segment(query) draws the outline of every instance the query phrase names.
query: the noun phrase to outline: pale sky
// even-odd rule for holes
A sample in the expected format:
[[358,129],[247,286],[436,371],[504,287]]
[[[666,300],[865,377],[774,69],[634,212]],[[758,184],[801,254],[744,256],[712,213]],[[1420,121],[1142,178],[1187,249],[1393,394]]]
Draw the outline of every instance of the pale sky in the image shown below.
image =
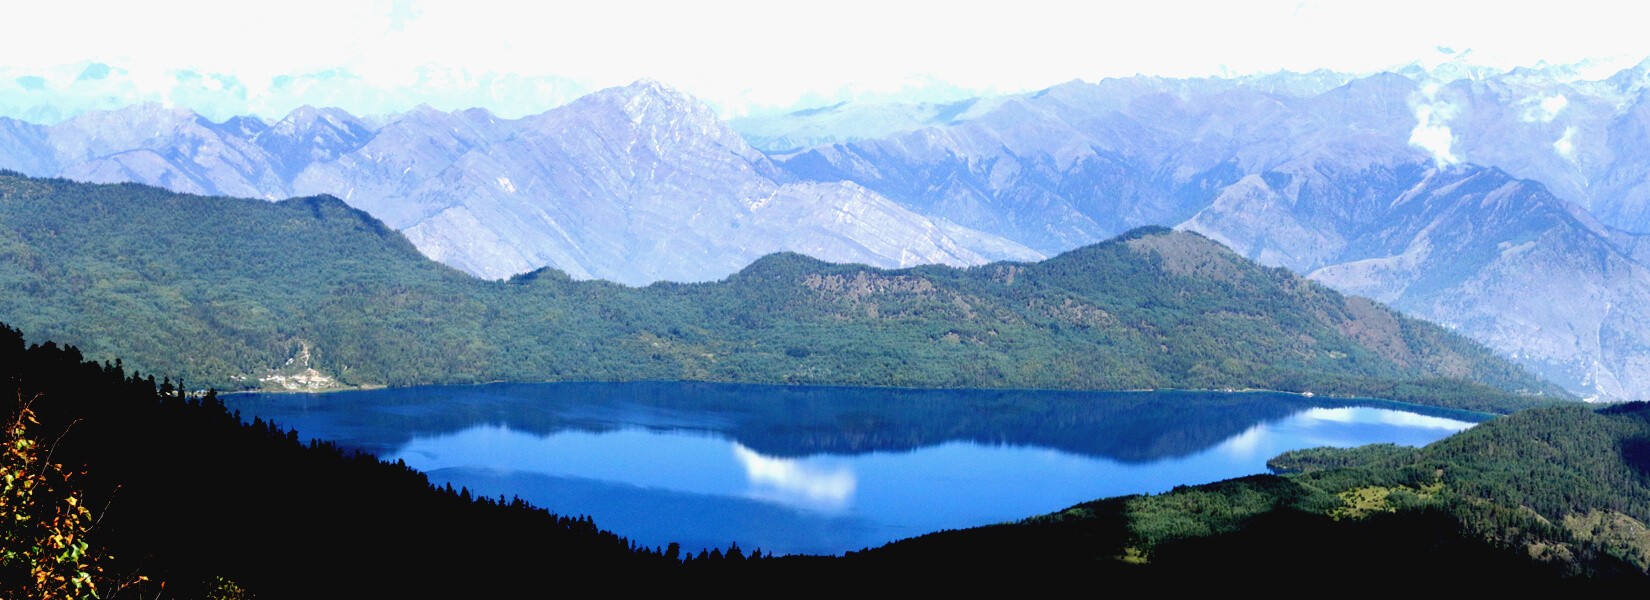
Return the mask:
[[127,102],[156,101],[192,108],[217,119],[244,112],[277,117],[301,103],[337,105],[362,115],[399,111],[423,101],[444,110],[482,105],[508,116],[540,112],[586,92],[650,76],[706,100],[728,115],[859,97],[924,99],[1037,89],[1068,80],[1144,74],[1183,77],[1316,69],[1371,72],[1420,60],[1438,61],[1440,47],[1470,51],[1473,62],[1499,67],[1605,59],[1611,68],[1630,66],[1650,55],[1650,36],[1641,33],[1649,10],[1627,2],[1091,2],[1020,0],[1009,2],[927,2],[836,0],[825,2],[602,2],[554,3],[490,0],[282,0],[278,2],[173,1],[111,2],[58,0],[14,2],[4,10],[10,24],[0,44],[0,114],[12,116],[34,109],[38,121]]

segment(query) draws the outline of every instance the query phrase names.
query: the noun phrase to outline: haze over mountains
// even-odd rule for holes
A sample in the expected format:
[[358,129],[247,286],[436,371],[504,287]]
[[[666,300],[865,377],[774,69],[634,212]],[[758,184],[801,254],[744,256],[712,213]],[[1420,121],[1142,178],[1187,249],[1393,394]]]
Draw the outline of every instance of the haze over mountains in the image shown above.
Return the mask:
[[923,217],[849,182],[795,182],[715,117],[708,107],[660,84],[647,81],[590,95],[544,114],[508,121],[480,109],[446,113],[423,107],[376,124],[336,109],[301,108],[272,125],[248,116],[214,124],[186,110],[141,105],[114,112],[90,113],[50,128],[3,120],[0,167],[93,182],[137,181],[189,193],[278,199],[298,195],[330,193],[370,212],[406,234],[426,255],[485,278],[501,278],[551,265],[581,279],[600,278],[638,285],[658,280],[695,281],[719,279],[766,254],[786,250],[891,268],[924,264],[974,265],[998,259],[1034,260],[1043,256],[1012,242]]
[[251,117],[213,123],[185,111],[148,106],[86,115],[49,128],[0,118],[0,167],[90,181],[138,181],[185,192],[269,198],[325,193],[336,195],[404,233],[427,255],[485,278],[500,278],[548,264],[574,276],[637,283],[720,279],[770,251],[794,250],[827,260],[895,267],[923,263],[967,265],[1051,255],[1146,224],[1195,229],[1264,264],[1286,267],[1350,293],[1368,295],[1476,338],[1573,390],[1610,398],[1642,398],[1650,387],[1650,242],[1650,107],[1648,62],[1603,80],[1585,81],[1563,66],[1497,73],[1454,64],[1361,77],[1324,71],[1227,79],[1132,78],[1062,84],[1036,93],[938,105],[845,105],[733,122],[743,137],[699,102],[652,81],[606,90],[540,115],[506,121],[479,109],[449,113],[422,109],[380,120],[356,117],[335,109],[302,109],[273,124]]
[[[1367,295],[1452,327],[1505,352],[1568,387],[1615,398],[1640,398],[1650,378],[1646,329],[1650,281],[1643,264],[1645,219],[1634,216],[1649,159],[1644,88],[1650,65],[1642,64],[1601,82],[1568,81],[1560,68],[1440,82],[1424,72],[1374,74],[1322,91],[1334,78],[1323,73],[1226,80],[1113,79],[1094,84],[1074,82],[1001,102],[993,111],[945,126],[915,129],[872,140],[841,142],[780,155],[780,164],[801,178],[856,181],[920,212],[1014,239],[1042,251],[1083,243],[1143,223],[1167,224],[1202,232],[1263,263],[1291,268],[1350,293]],[[1563,178],[1561,187],[1518,176]],[[1586,207],[1611,217],[1596,219]]]

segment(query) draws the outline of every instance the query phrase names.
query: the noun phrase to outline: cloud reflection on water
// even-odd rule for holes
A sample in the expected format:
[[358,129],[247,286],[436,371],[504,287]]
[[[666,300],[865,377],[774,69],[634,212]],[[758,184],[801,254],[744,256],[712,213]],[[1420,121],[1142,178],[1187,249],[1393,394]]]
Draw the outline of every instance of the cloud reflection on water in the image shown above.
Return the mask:
[[1248,457],[1256,454],[1267,440],[1270,431],[1265,425],[1257,425],[1223,442],[1217,449],[1235,457]]
[[849,506],[857,487],[857,479],[852,469],[845,465],[822,466],[796,459],[771,457],[760,454],[741,444],[733,443],[732,448],[734,456],[744,469],[754,497],[800,507],[825,510],[840,510]]
[[1363,423],[1393,425],[1414,428],[1436,429],[1458,431],[1471,427],[1473,423],[1458,420],[1390,410],[1375,410],[1347,407],[1341,408],[1311,408],[1299,414],[1299,418],[1306,420],[1316,420],[1343,423]]
[[[1457,432],[1472,427],[1473,423],[1453,419],[1367,407],[1345,407],[1333,408],[1313,407],[1279,421],[1260,423],[1220,443],[1213,451],[1235,460],[1270,458],[1287,449],[1320,446],[1348,446],[1348,428],[1368,427]],[[1387,437],[1398,443],[1405,443],[1406,437],[1398,431],[1376,437]],[[1437,436],[1424,436],[1406,443],[1419,445],[1432,441]]]

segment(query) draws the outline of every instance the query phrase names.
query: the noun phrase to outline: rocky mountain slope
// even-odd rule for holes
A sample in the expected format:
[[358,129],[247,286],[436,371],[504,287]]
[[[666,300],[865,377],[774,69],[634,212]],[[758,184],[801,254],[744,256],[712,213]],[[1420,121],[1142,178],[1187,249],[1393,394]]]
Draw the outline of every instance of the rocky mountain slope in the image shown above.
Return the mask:
[[920,215],[850,182],[795,182],[736,135],[703,104],[653,81],[599,92],[549,112],[517,120],[500,119],[480,109],[446,113],[423,107],[378,125],[337,110],[302,108],[273,124],[245,117],[214,124],[188,111],[144,105],[113,112],[91,113],[48,128],[12,121],[0,122],[0,167],[91,182],[141,182],[189,193],[278,199],[295,195],[334,194],[401,229],[426,255],[485,278],[501,278],[550,265],[579,278],[598,278],[639,285],[659,280],[700,281],[721,278],[771,251],[797,251],[832,260],[893,267],[927,264],[972,265],[996,259],[1035,259],[1043,256],[1007,240]]
[[[1424,73],[1369,75],[1326,90],[1323,74],[1236,80],[1113,79],[1093,84],[1074,82],[1002,101],[997,108],[962,122],[899,133],[881,139],[832,144],[781,155],[779,163],[802,179],[854,181],[926,214],[997,234],[1049,253],[1149,223],[1200,231],[1265,264],[1285,266],[1351,293],[1369,295],[1467,334],[1582,392],[1613,398],[1641,398],[1650,386],[1646,245],[1630,217],[1609,222],[1591,216],[1583,204],[1633,203],[1628,184],[1605,190],[1620,175],[1571,176],[1566,187],[1519,178],[1518,174],[1551,176],[1559,163],[1576,173],[1569,146],[1524,140],[1553,128],[1543,109],[1612,133],[1590,137],[1616,165],[1595,172],[1630,170],[1644,145],[1631,141],[1643,66],[1604,82],[1566,82],[1525,73],[1441,83]],[[1477,90],[1489,108],[1462,109],[1451,97]],[[1552,89],[1589,91],[1566,106]],[[1599,198],[1566,197],[1562,191],[1586,188]]]
[[1461,331],[1519,359],[1542,374],[1573,389],[1591,390],[1608,397],[1640,397],[1650,350],[1650,270],[1611,244],[1608,238],[1537,183],[1516,179],[1501,170],[1462,166],[1439,169],[1419,164],[1330,175],[1306,165],[1290,165],[1240,180],[1181,226],[1226,242],[1243,254],[1295,270],[1345,292],[1370,297]]

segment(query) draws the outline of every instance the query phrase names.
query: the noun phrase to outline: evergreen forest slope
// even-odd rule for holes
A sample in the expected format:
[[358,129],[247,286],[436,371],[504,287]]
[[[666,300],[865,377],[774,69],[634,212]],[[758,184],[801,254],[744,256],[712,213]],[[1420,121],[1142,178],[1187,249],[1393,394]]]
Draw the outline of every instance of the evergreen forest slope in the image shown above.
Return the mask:
[[191,389],[301,389],[511,380],[689,380],[941,387],[1144,388],[1255,388],[1363,395],[1503,412],[1565,394],[1467,339],[1362,298],[1347,297],[1281,269],[1261,267],[1196,234],[1149,227],[1037,263],[997,263],[964,269],[938,266],[893,270],[821,262],[788,252],[766,256],[722,282],[631,287],[596,281],[576,281],[548,268],[501,282],[480,280],[425,258],[397,232],[335,198],[321,196],[276,202],[184,195],[135,184],[95,185],[0,174],[0,318],[38,337],[75,344],[96,360],[122,359],[129,368],[179,377]]
[[[1288,452],[1269,462],[1281,475],[1259,475],[1196,486],[1183,486],[1166,493],[1102,499],[1017,523],[932,534],[849,555],[838,567],[866,573],[910,572],[911,563],[959,572],[969,567],[1144,578],[1171,589],[1214,588],[1281,573],[1290,585],[1343,585],[1349,581],[1367,581],[1383,590],[1483,591],[1645,591],[1650,585],[1650,403],[1639,402],[1596,409],[1573,405],[1538,408],[1491,420],[1420,449],[1384,444],[1345,449],[1321,448]],[[791,567],[804,570],[806,559],[790,558]]]
[[0,561],[0,597],[288,597],[541,596],[584,582],[619,582],[628,591],[675,591],[810,581],[822,589],[862,590],[871,585],[934,589],[1066,589],[1079,582],[1148,585],[1161,590],[1224,588],[1259,578],[1293,586],[1335,586],[1361,580],[1399,591],[1641,591],[1650,585],[1650,535],[1644,527],[1650,502],[1650,406],[1642,403],[1596,410],[1574,404],[1526,410],[1418,449],[1387,445],[1291,452],[1272,461],[1294,474],[1253,476],[1148,495],[1097,500],[1023,522],[932,534],[840,557],[768,556],[755,549],[640,548],[583,518],[552,515],[518,500],[473,498],[467,490],[436,489],[417,471],[317,442],[304,443],[272,422],[243,423],[210,394],[199,398],[110,364],[86,361],[79,349],[48,343],[28,346],[16,329],[0,326],[0,380],[16,392],[0,404],[8,425],[0,465],[10,481],[32,482],[26,491],[8,483],[0,500],[0,534],[8,543]]

